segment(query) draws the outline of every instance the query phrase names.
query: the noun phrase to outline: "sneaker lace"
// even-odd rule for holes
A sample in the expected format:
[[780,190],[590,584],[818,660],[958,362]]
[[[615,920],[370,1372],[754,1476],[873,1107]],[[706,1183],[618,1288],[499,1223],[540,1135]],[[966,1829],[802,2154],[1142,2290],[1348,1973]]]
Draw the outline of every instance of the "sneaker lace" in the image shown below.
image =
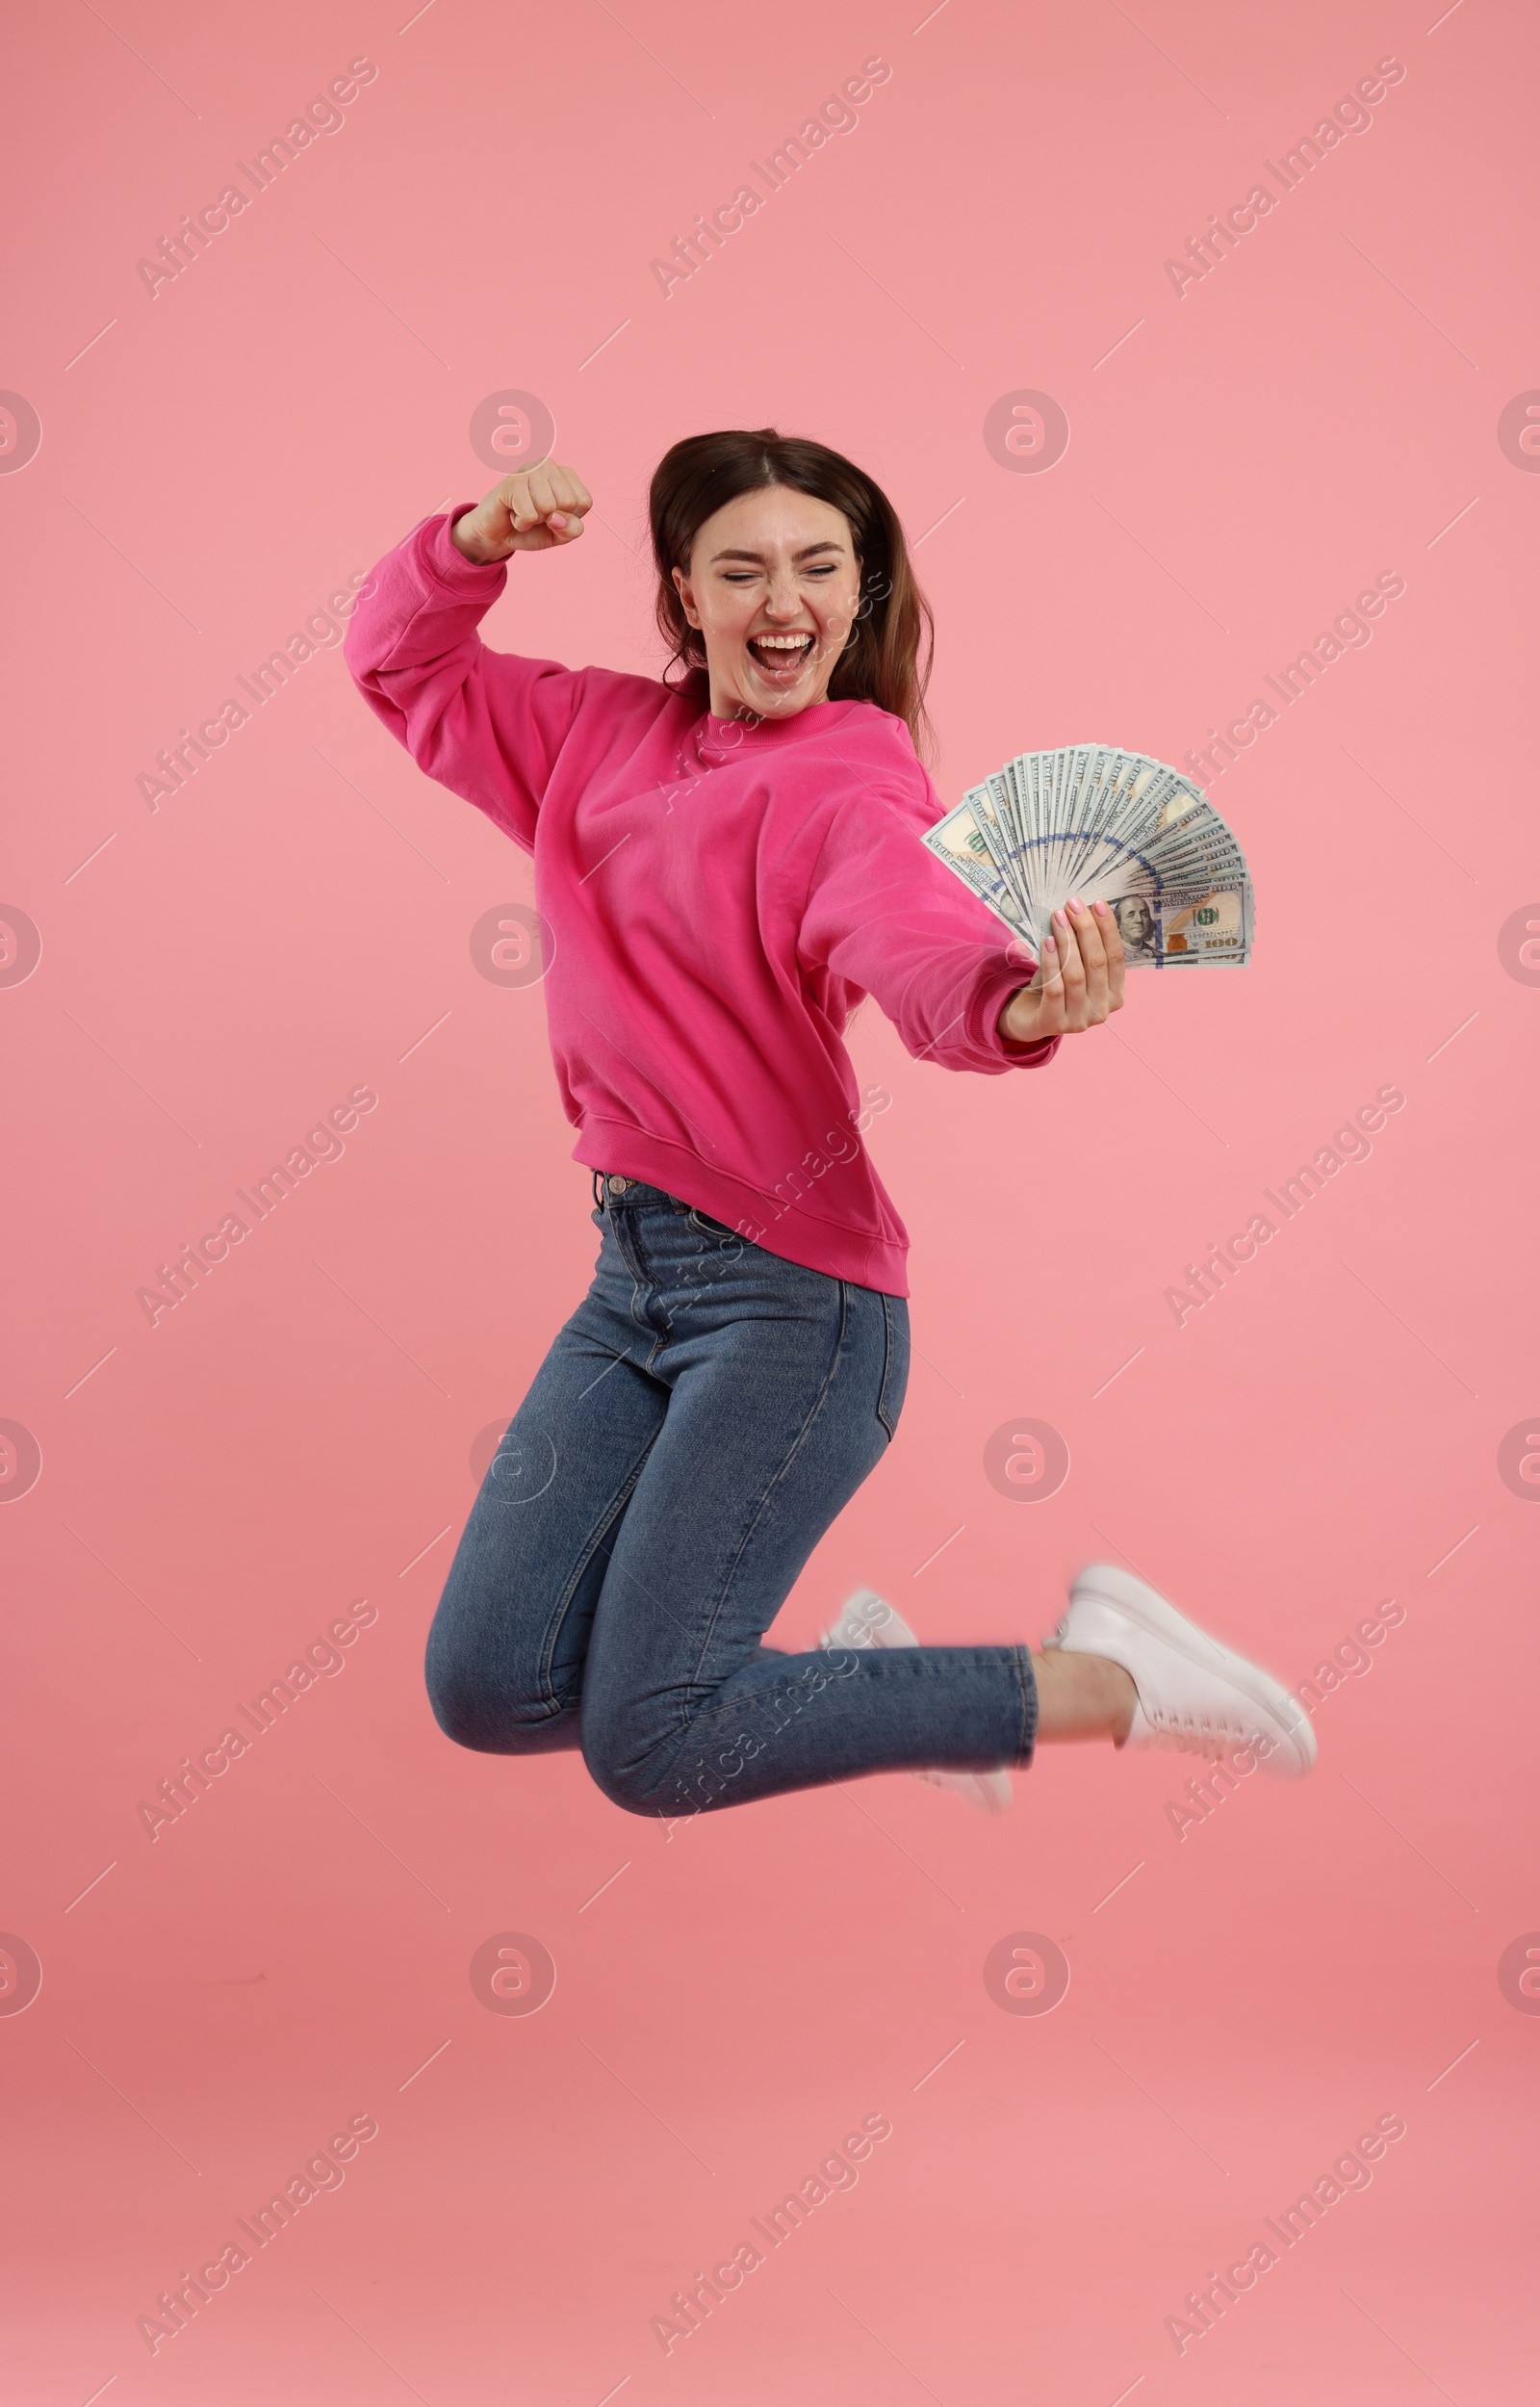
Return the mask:
[[1161,1707],[1145,1708],[1145,1719],[1151,1723],[1158,1743],[1203,1755],[1219,1762],[1227,1750],[1245,1742],[1245,1731],[1222,1714],[1180,1714]]

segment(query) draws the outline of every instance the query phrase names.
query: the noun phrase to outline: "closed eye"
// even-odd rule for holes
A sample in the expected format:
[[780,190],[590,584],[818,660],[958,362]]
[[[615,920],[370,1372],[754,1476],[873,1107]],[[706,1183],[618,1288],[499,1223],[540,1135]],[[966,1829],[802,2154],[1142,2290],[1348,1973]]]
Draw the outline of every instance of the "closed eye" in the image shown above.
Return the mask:
[[[831,562],[818,564],[806,569],[803,574],[811,578],[823,579],[837,573],[837,563]],[[723,571],[724,582],[737,582],[754,581],[759,573],[755,571],[742,571],[738,572]]]

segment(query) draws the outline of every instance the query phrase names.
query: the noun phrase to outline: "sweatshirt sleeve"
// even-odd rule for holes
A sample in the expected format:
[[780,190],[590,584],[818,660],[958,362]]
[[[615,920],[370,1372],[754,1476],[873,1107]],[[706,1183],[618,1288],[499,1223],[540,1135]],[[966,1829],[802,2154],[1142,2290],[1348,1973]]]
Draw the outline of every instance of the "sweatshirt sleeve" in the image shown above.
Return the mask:
[[584,673],[556,662],[492,651],[478,637],[477,624],[507,582],[507,564],[479,565],[467,560],[450,540],[449,526],[470,505],[461,504],[422,523],[379,562],[361,590],[347,630],[344,654],[356,685],[374,712],[427,774],[480,809],[527,851],[533,848],[536,817],[550,776],[581,702]]
[[839,804],[813,867],[799,936],[799,957],[807,970],[827,971],[873,995],[911,1055],[948,1068],[991,1074],[1048,1063],[1061,1041],[1057,1036],[1021,1047],[1001,1038],[995,1023],[1010,996],[1031,979],[1037,965],[1022,942],[923,844],[923,825],[930,818],[911,800],[868,788]]

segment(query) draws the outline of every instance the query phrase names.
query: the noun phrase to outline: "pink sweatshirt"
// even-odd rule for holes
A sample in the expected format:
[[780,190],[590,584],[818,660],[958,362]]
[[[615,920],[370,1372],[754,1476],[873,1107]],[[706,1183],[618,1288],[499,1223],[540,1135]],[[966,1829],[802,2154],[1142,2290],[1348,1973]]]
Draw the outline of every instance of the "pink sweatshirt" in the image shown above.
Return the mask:
[[[652,678],[500,653],[481,644],[477,622],[503,590],[508,568],[469,563],[449,539],[466,503],[423,522],[372,571],[348,627],[345,657],[365,699],[425,772],[482,810],[534,859],[537,905],[551,932],[545,981],[549,1035],[565,1113],[580,1132],[573,1158],[657,1185],[793,1263],[905,1297],[908,1234],[859,1138],[866,1118],[842,1033],[862,995],[873,995],[913,1057],[988,1074],[1046,1062],[1058,1042],[1010,1048],[994,1025],[1006,999],[1032,975],[1031,956],[920,840],[944,812],[901,719],[865,701],[829,701],[759,725],[712,716],[704,671],[674,691]],[[541,562],[519,561],[519,581],[541,579]]]

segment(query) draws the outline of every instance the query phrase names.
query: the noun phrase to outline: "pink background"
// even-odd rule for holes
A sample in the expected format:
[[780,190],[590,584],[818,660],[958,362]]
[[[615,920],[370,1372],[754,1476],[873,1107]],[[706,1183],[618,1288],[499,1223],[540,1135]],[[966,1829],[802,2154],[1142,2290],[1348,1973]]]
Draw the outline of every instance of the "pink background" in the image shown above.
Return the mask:
[[[1536,26],[1515,6],[1106,4],[728,11],[692,0],[516,14],[483,6],[209,9],[117,0],[17,21],[5,122],[13,298],[0,380],[39,413],[41,450],[1,484],[16,816],[3,897],[42,931],[39,967],[5,991],[12,1330],[0,1411],[41,1445],[41,1476],[4,1512],[7,1928],[41,1958],[41,1992],[0,2029],[14,2165],[4,2207],[16,2401],[762,2402],[1530,2399],[1537,2020],[1499,1988],[1500,1955],[1540,1922],[1534,1868],[1534,1490],[1499,1475],[1502,1437],[1534,1411],[1533,984],[1503,926],[1539,893],[1528,719],[1537,481],[1497,440],[1503,405],[1540,382],[1532,273]],[[1023,747],[1107,738],[1180,762],[1384,571],[1406,592],[1214,787],[1255,868],[1261,938],[1247,975],[1132,982],[1128,1012],[1033,1079],[974,1081],[911,1062],[873,1006],[852,1030],[858,1072],[891,1094],[868,1139],[912,1236],[914,1372],[898,1444],[809,1564],[778,1632],[808,1643],[858,1582],[884,1589],[932,1640],[1039,1640],[1082,1561],[1125,1560],[1296,1683],[1386,1597],[1406,1617],[1317,1713],[1321,1764],[1302,1789],[1252,1782],[1179,1840],[1167,1813],[1191,1766],[1072,1749],[1042,1759],[994,1825],[903,1777],[767,1802],[665,1833],[613,1810],[573,1759],[520,1765],[453,1750],[430,1721],[420,1652],[487,1427],[508,1415],[589,1275],[597,1241],[546,1055],[541,994],[478,975],[470,928],[533,891],[527,860],[391,745],[327,650],[153,813],[135,781],[422,514],[494,481],[466,434],[477,403],[507,387],[540,396],[598,510],[572,556],[519,566],[487,632],[501,646],[655,670],[642,537],[649,471],[682,432],[769,421],[852,452],[891,492],[937,611],[945,797]],[[135,1290],[361,1081],[380,1099],[333,1160],[154,1329]],[[649,2323],[870,2112],[894,2126],[860,2174],[667,2358]],[[1390,1081],[1406,1105],[1226,1292],[1178,1328],[1163,1291]],[[346,1663],[153,1842],[136,1808],[357,1597],[378,1608]],[[135,2324],[355,2113],[379,2124],[346,2175],[152,2357]],[[1163,2324],[1383,2113],[1407,2125],[1373,2175],[1182,2356]],[[892,76],[707,267],[662,298],[649,265],[873,56]],[[379,73],[260,199],[152,299],[135,264],[357,57]],[[1406,74],[1277,210],[1179,298],[1163,265],[1387,56]],[[467,1979],[475,1948],[507,1929],[540,1938],[559,1979],[534,2017],[487,2012]],[[1051,2015],[1003,2013],[982,1979],[989,1949],[1019,1929],[1052,1936],[1074,1976]],[[987,1438],[1024,1414],[1064,1434],[1070,1477],[1029,1512],[984,1478]],[[1047,474],[1008,474],[982,441],[989,406],[1019,388],[1054,396],[1072,436]]]

